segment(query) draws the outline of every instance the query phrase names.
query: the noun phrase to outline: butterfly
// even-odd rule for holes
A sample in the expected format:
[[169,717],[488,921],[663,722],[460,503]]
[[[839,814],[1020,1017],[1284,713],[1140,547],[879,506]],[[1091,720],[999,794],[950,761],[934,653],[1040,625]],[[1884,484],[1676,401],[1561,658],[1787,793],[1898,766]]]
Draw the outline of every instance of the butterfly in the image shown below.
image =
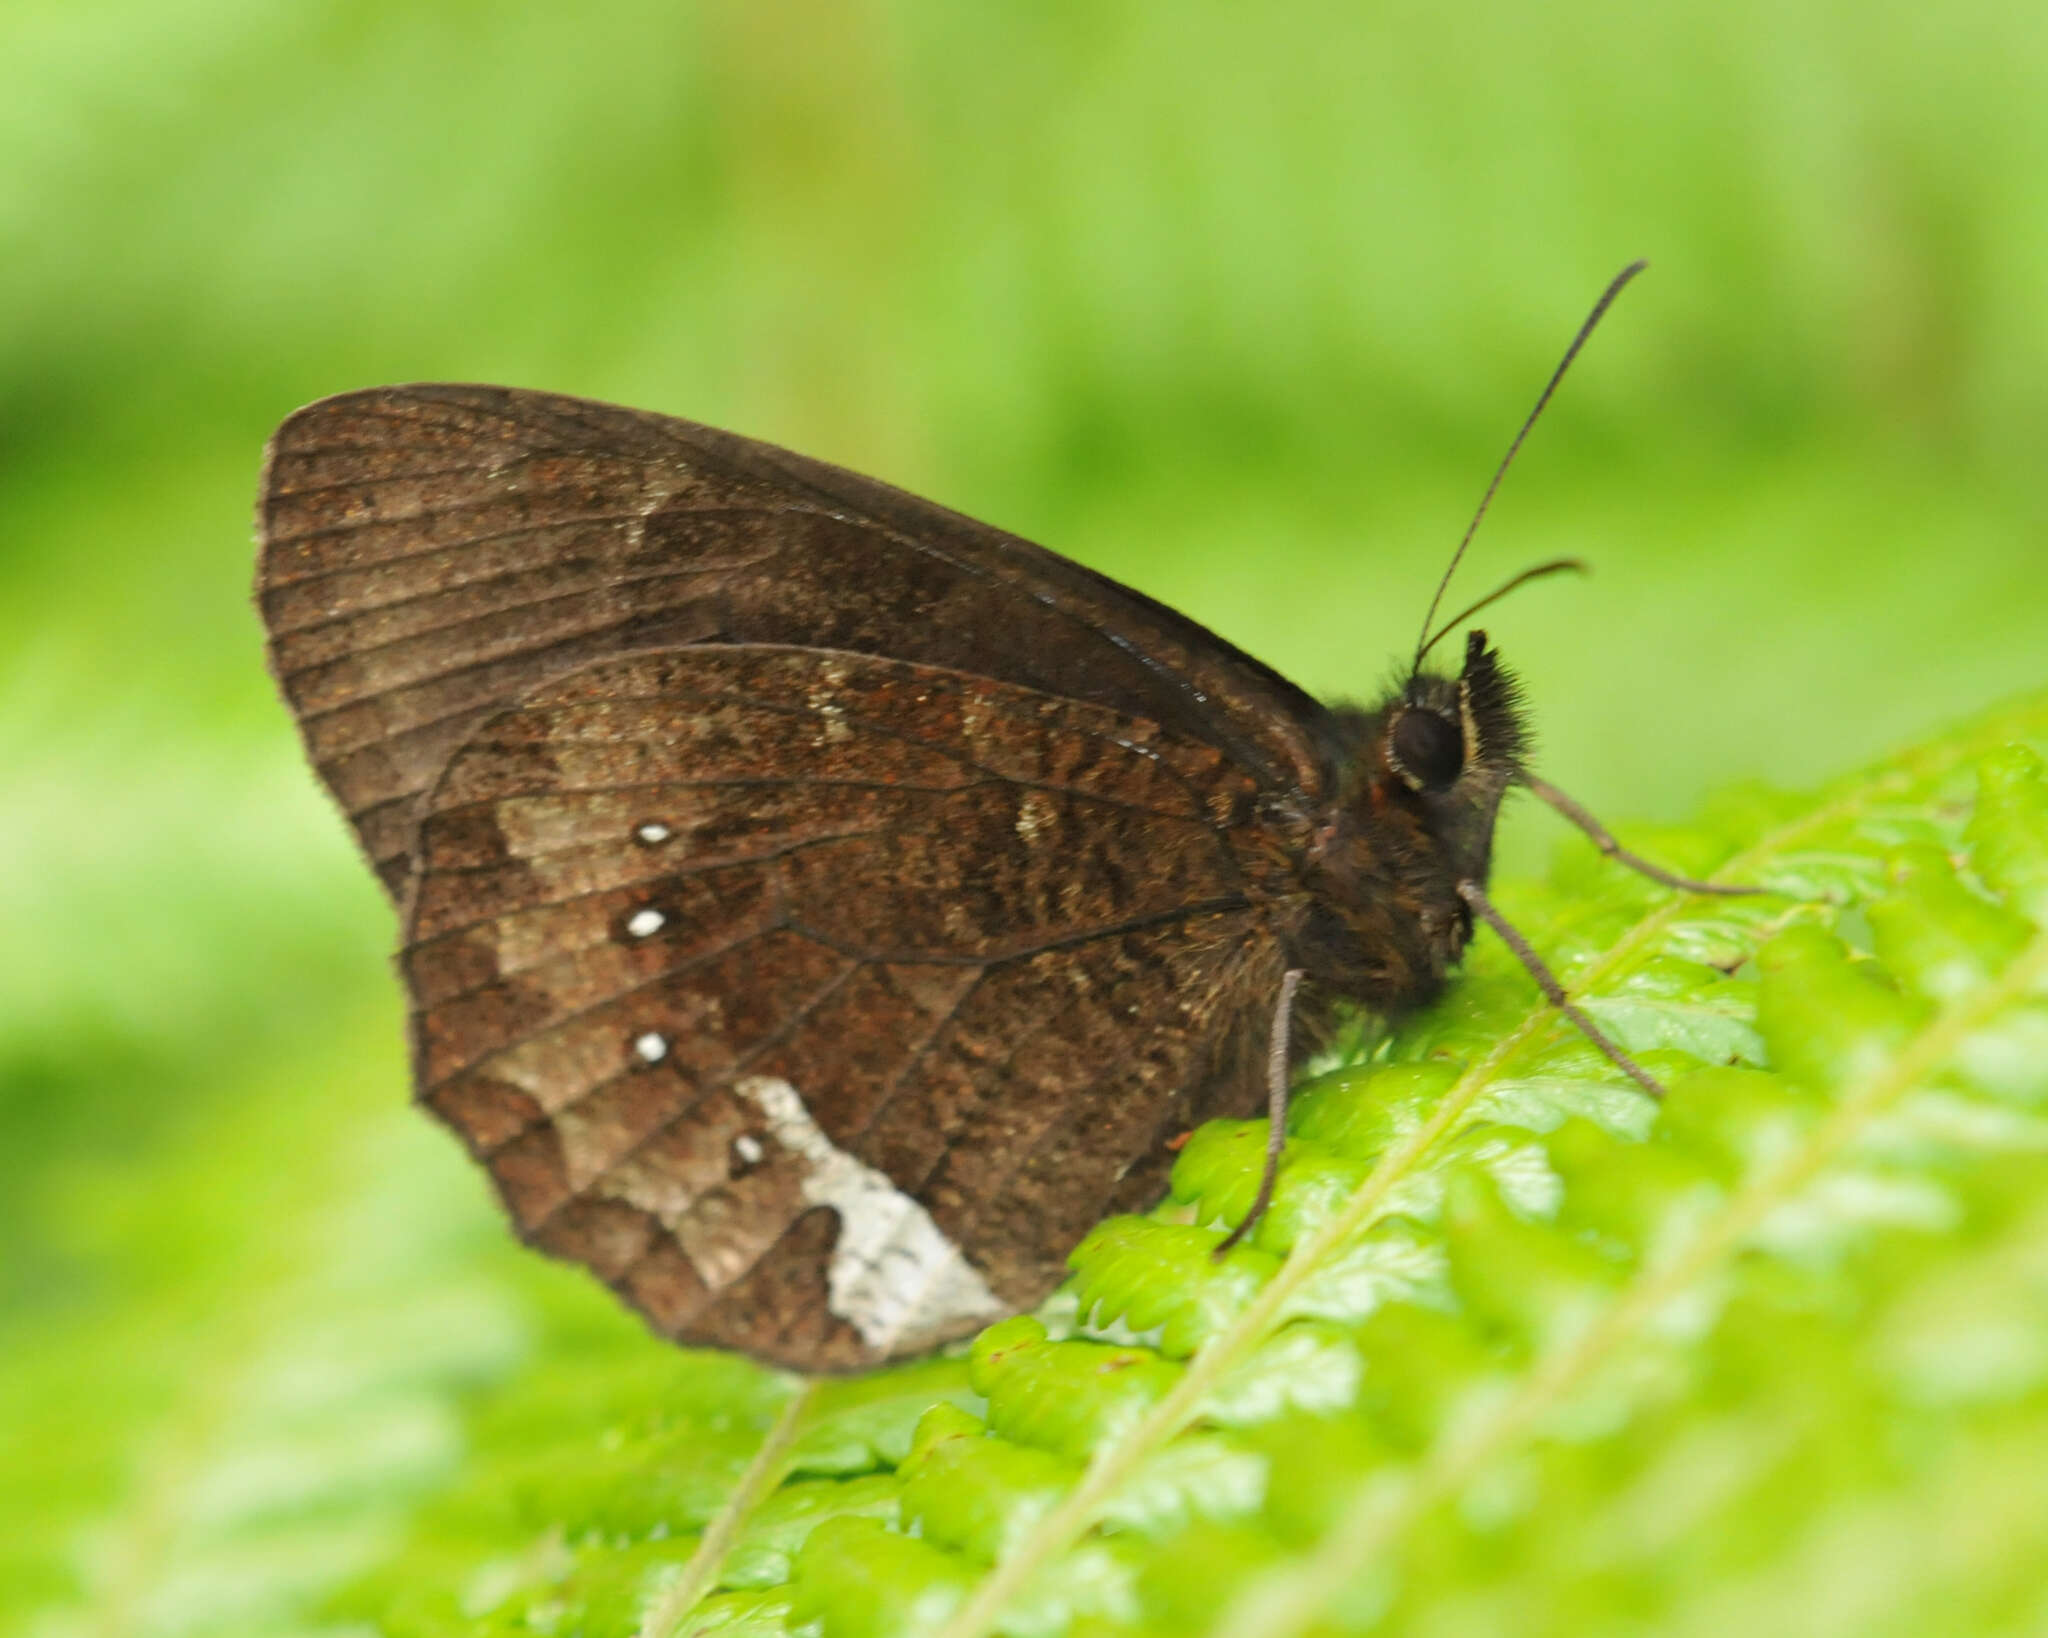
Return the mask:
[[482,1162],[526,1242],[589,1267],[664,1335],[807,1371],[851,1370],[926,1350],[1044,1298],[1090,1225],[1157,1200],[1180,1138],[1205,1119],[1270,1110],[1269,1197],[1289,1071],[1346,1002],[1397,1015],[1436,995],[1482,917],[1505,929],[1484,894],[1498,806],[1517,783],[1551,796],[1615,852],[1611,837],[1529,770],[1516,686],[1479,630],[1454,675],[1425,668],[1426,641],[1402,686],[1372,709],[1327,705],[1172,608],[1038,546],[873,480],[737,435],[651,413],[503,386],[405,385],[343,394],[296,411],[271,439],[260,485],[258,599],[273,669],[309,752],[399,914],[416,1094]]

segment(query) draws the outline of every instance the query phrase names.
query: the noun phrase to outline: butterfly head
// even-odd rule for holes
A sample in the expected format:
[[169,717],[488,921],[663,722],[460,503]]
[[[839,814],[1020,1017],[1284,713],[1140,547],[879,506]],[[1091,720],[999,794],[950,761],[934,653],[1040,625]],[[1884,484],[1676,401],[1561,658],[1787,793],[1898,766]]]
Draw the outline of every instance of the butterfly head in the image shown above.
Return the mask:
[[1414,669],[1376,710],[1335,712],[1340,738],[1336,787],[1309,854],[1308,888],[1314,907],[1289,958],[1319,983],[1385,1012],[1397,1012],[1431,999],[1472,935],[1472,913],[1459,892],[1460,883],[1486,881],[1498,808],[1507,788],[1522,778],[1528,738],[1513,681],[1481,631],[1472,631],[1459,674],[1448,676]]
[[1520,767],[1528,743],[1516,683],[1481,630],[1468,634],[1463,668],[1456,678],[1417,672],[1411,675],[1385,712],[1383,756],[1387,773],[1416,795],[1434,798],[1449,797],[1475,779],[1504,787]]
[[1463,668],[1455,678],[1414,672],[1384,711],[1377,752],[1381,798],[1415,809],[1455,878],[1485,879],[1500,798],[1520,774],[1528,743],[1517,685],[1479,629],[1468,633]]

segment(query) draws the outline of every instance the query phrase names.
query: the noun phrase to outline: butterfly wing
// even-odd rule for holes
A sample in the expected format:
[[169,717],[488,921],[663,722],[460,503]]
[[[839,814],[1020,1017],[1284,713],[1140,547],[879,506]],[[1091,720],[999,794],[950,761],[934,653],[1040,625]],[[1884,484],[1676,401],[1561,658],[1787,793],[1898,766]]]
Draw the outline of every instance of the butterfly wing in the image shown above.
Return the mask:
[[419,800],[476,726],[557,674],[611,654],[692,644],[786,644],[884,656],[964,671],[1140,717],[1222,751],[1272,792],[1311,801],[1325,779],[1320,706],[1277,674],[1165,606],[1028,542],[842,469],[693,423],[576,399],[484,386],[425,385],[376,389],[323,400],[292,415],[272,439],[259,495],[259,595],[274,669],[321,776],[338,799],[387,888],[402,905],[410,885]]
[[424,800],[405,972],[414,997],[418,1087],[491,1171],[521,1233],[547,1250],[586,1262],[670,1337],[730,1346],[796,1369],[848,1368],[922,1350],[1046,1295],[1072,1245],[1099,1216],[1157,1198],[1176,1134],[1218,1111],[1250,1112],[1281,958],[1245,822],[1260,789],[1219,750],[1108,709],[938,667],[806,647],[694,646],[600,661],[559,678],[474,730]]
[[1323,710],[1285,680],[1175,612],[1043,549],[870,480],[714,429],[605,405],[490,387],[413,386],[345,395],[298,411],[272,440],[259,501],[259,592],[274,668],[318,768],[401,909],[419,1091],[486,1163],[523,1235],[594,1268],[670,1336],[738,1347],[795,1368],[846,1368],[918,1350],[1044,1295],[1092,1221],[1157,1197],[1175,1135],[1209,1114],[1254,1108],[1280,950],[1274,905],[1326,776]]

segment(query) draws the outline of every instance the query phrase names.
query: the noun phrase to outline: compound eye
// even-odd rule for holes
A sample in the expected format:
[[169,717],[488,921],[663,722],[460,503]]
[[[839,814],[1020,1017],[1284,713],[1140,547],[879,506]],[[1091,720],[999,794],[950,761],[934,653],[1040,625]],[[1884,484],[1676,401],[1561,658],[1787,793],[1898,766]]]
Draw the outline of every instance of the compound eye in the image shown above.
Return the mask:
[[1438,793],[1451,787],[1462,771],[1464,760],[1463,734],[1459,724],[1441,713],[1421,706],[1404,710],[1394,724],[1391,737],[1391,752],[1396,768],[1413,788]]

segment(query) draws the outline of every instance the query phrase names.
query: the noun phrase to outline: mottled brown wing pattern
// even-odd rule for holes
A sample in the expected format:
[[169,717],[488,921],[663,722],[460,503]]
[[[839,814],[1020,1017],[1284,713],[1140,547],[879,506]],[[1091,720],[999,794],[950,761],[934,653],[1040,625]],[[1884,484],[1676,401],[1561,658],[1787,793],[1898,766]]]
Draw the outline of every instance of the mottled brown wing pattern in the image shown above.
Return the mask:
[[406,955],[420,1093],[488,1166],[521,1233],[545,1249],[586,1262],[671,1337],[736,1347],[797,1368],[849,1368],[926,1348],[1049,1292],[1074,1241],[1103,1214],[1157,1198],[1175,1135],[1206,1116],[1257,1107],[1265,1030],[1282,961],[1273,925],[1285,889],[1254,842],[1258,782],[1224,753],[1140,718],[950,669],[815,649],[743,644],[627,655],[574,670],[473,729],[425,798]]
[[324,400],[290,416],[271,443],[259,500],[259,600],[270,632],[272,662],[318,770],[343,807],[387,888],[402,906],[411,884],[418,801],[477,726],[551,677],[611,654],[700,643],[793,644],[884,656],[966,671],[1140,717],[1223,752],[1273,791],[1313,797],[1323,779],[1322,707],[1270,670],[1174,611],[1025,541],[852,473],[693,423],[570,398],[493,387],[429,385],[377,389]]

